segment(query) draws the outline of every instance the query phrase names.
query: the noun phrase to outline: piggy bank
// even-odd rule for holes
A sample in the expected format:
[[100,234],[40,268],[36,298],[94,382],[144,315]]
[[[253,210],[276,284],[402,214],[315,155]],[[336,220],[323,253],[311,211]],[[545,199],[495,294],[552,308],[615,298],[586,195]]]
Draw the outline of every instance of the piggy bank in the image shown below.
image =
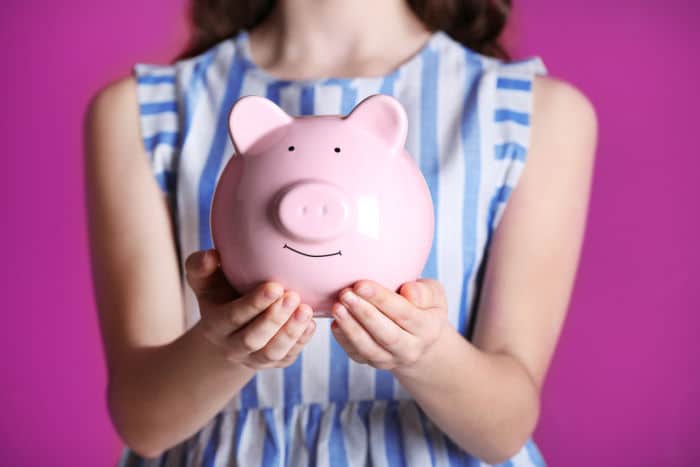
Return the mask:
[[235,152],[221,172],[212,200],[210,224],[214,246],[220,253],[222,271],[237,292],[245,293],[263,281],[275,281],[299,294],[302,302],[311,306],[316,317],[330,317],[332,305],[341,289],[361,279],[370,279],[396,292],[403,282],[418,279],[428,257],[434,233],[434,214],[429,188],[410,154],[404,148],[407,131],[407,117],[401,104],[389,95],[375,94],[364,99],[347,115],[290,116],[270,100],[257,96],[245,96],[237,100],[230,111],[228,124]]

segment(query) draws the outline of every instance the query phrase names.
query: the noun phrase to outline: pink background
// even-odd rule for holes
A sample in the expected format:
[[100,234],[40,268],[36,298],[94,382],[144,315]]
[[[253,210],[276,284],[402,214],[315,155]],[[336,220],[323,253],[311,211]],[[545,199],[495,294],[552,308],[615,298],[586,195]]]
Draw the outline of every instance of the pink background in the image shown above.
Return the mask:
[[[693,275],[699,262],[697,172],[700,168],[696,124],[700,100],[696,46],[700,43],[700,8],[691,1],[562,2],[554,0],[518,0],[510,37],[517,46],[515,56],[541,55],[552,74],[578,85],[596,105],[600,122],[600,141],[583,256],[568,318],[544,389],[542,417],[535,436],[550,466],[626,465],[697,465],[700,461],[700,397],[699,292]],[[88,97],[109,80],[125,75],[134,61],[168,62],[185,38],[184,0],[97,2],[85,0],[8,0],[0,4],[0,41],[5,47],[0,89],[3,114],[0,126],[4,143],[2,213],[5,220],[2,278],[6,324],[0,328],[0,407],[0,465],[17,466],[51,465],[113,466],[121,447],[109,421],[104,403],[105,371],[90,286],[82,194],[81,155],[81,120]]]

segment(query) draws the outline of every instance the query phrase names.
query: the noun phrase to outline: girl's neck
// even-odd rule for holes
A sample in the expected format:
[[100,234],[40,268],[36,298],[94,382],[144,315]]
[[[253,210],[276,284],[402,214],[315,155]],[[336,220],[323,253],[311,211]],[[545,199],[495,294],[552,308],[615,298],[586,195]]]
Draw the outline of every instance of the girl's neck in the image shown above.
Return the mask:
[[421,48],[431,33],[414,14],[405,0],[278,0],[274,11],[249,34],[251,55],[258,66],[271,74],[291,79],[313,79],[323,76],[369,76],[382,75],[393,69]]

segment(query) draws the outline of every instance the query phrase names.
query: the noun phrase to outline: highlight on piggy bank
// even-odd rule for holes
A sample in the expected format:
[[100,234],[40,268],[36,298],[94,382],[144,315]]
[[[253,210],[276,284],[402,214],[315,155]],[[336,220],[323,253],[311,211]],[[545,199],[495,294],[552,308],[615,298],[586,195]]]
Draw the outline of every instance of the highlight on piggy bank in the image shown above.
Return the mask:
[[264,281],[275,281],[299,293],[302,301],[313,308],[315,317],[328,316],[339,291],[361,279],[371,279],[394,291],[404,283],[419,278],[428,257],[434,234],[434,213],[429,188],[414,160],[404,147],[408,130],[405,110],[397,100],[387,95],[376,94],[363,99],[348,115],[291,116],[270,100],[257,96],[243,96],[235,102],[229,115],[229,128],[235,152],[222,170],[213,196],[210,223],[214,247],[220,252],[222,271],[237,291],[245,293]]

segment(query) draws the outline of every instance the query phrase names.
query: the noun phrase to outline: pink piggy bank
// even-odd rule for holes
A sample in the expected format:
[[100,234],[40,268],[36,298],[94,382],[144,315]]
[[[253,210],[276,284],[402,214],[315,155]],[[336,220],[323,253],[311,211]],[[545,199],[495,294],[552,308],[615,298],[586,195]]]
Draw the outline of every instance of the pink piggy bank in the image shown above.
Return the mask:
[[223,273],[238,292],[245,293],[263,281],[276,281],[288,289],[298,292],[302,301],[314,308],[314,316],[328,316],[339,291],[361,279],[371,279],[396,292],[402,283],[418,278],[428,257],[434,233],[434,213],[429,189],[419,169],[404,148],[407,130],[407,118],[401,103],[389,96],[378,94],[365,98],[347,116],[331,115],[292,117],[267,98],[256,96],[243,96],[233,105],[229,117],[229,127],[236,154],[228,162],[220,176],[213,196],[210,223],[214,246],[220,252]]

